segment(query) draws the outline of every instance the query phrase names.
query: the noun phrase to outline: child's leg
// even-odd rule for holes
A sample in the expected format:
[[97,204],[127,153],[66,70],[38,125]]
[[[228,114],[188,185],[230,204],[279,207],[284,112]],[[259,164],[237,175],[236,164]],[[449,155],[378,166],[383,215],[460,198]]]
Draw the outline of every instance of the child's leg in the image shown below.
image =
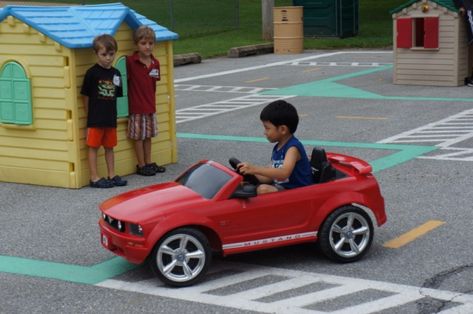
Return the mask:
[[135,140],[134,144],[135,152],[137,158],[138,166],[141,167],[145,166],[145,156],[143,140]]
[[98,148],[90,147],[89,146],[88,153],[88,159],[90,176],[90,180],[94,182],[98,180],[99,179],[97,171],[97,158]]
[[105,158],[107,167],[108,175],[109,178],[113,178],[115,177],[114,166],[114,153],[113,148],[105,148]]
[[267,184],[260,184],[257,188],[257,194],[263,194],[267,193],[278,192],[278,190],[276,186]]
[[145,138],[143,141],[143,145],[144,163],[146,164],[150,164],[151,162],[151,142],[152,144],[151,138]]

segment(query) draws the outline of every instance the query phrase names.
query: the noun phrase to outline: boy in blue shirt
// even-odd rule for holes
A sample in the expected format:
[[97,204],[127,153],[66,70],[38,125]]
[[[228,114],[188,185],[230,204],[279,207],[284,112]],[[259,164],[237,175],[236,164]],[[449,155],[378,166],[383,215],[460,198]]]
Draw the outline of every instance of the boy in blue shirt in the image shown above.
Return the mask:
[[297,111],[294,106],[283,100],[277,100],[267,105],[262,111],[260,116],[264,129],[264,133],[270,143],[277,143],[273,148],[271,160],[272,167],[257,166],[244,161],[238,165],[239,172],[245,175],[255,175],[261,184],[257,187],[257,194],[269,193],[308,185],[312,184],[312,173],[310,163],[304,148],[302,144],[294,135],[298,125],[299,119]]

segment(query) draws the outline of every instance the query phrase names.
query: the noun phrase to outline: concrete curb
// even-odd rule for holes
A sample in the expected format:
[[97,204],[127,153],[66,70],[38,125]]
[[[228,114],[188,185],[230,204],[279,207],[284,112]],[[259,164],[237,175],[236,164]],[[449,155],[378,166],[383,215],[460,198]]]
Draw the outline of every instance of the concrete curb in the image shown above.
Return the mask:
[[188,64],[196,64],[201,63],[202,59],[200,55],[197,53],[188,53],[186,54],[182,54],[174,55],[174,66],[180,66]]
[[227,56],[230,58],[236,58],[249,56],[263,54],[273,53],[274,50],[273,43],[269,43],[265,44],[260,44],[237,47],[234,47],[229,50]]

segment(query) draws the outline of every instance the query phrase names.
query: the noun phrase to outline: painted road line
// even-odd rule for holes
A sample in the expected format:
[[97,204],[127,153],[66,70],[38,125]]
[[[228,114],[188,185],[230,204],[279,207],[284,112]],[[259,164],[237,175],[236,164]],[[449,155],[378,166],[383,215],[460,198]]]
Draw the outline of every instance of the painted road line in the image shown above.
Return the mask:
[[392,136],[381,141],[378,143],[413,143],[418,144],[427,143],[432,144],[440,148],[430,155],[426,156],[420,156],[417,158],[437,160],[466,161],[473,161],[473,149],[468,147],[452,147],[455,145],[473,138],[473,109],[469,109],[435,122],[430,123],[420,127]]
[[174,85],[176,91],[182,91],[205,92],[228,93],[238,93],[251,94],[255,94],[266,91],[273,90],[274,88],[251,87],[247,86],[227,86],[205,85],[201,85],[179,84]]
[[389,119],[385,117],[367,116],[349,116],[337,115],[336,118],[339,119],[346,119],[363,120],[387,120]]
[[328,57],[343,54],[392,54],[392,51],[338,51],[340,52],[335,52],[316,55],[284,61],[282,61],[255,66],[238,69],[224,71],[208,74],[200,75],[192,77],[183,78],[174,80],[175,83],[179,83],[184,82],[201,79],[220,76],[238,73],[256,70],[271,67],[289,64],[295,62],[315,59]]
[[127,262],[123,259],[119,257],[115,257],[102,263],[92,266],[84,266],[37,260],[17,257],[5,256],[0,256],[0,272],[46,278],[86,284],[93,284],[121,274],[135,268],[137,266]]
[[[374,172],[392,167],[408,161],[437,149],[436,147],[432,146],[403,145],[395,144],[364,143],[348,142],[323,141],[311,140],[301,140],[304,145],[315,146],[321,146],[357,148],[372,149],[391,150],[396,151],[393,153],[370,162]],[[267,143],[267,139],[263,137],[251,137],[222,135],[202,134],[190,133],[177,133],[177,137],[181,138],[203,140],[229,141],[240,142],[246,142]]]
[[262,77],[264,78],[260,78],[252,80],[245,81],[245,83],[253,83],[257,82],[266,81],[270,79],[269,77]]
[[407,232],[396,238],[386,242],[383,246],[387,248],[392,248],[396,249],[401,247],[413,241],[431,231],[439,227],[445,223],[445,222],[437,220],[430,220],[420,226],[413,229]]
[[276,100],[292,98],[293,96],[288,95],[284,96],[278,96],[255,94],[251,94],[249,95],[243,96],[226,100],[218,101],[206,104],[176,110],[176,124],[192,121],[234,111],[244,109],[255,106],[263,105]]
[[393,136],[380,141],[380,143],[417,143],[430,142],[436,143],[435,145],[442,148],[447,148],[453,145],[469,139],[473,138],[473,113],[473,109],[469,109],[446,118]]
[[392,66],[392,63],[367,62],[315,62],[299,61],[295,61],[297,62],[292,62],[288,65],[295,66],[307,66],[328,67],[371,67],[388,66]]
[[346,85],[336,82],[338,81],[370,74],[391,69],[393,65],[383,65],[381,66],[352,73],[345,74],[307,83],[300,84],[263,92],[263,94],[272,95],[289,95],[313,97],[340,98],[360,99],[383,100],[396,100],[419,101],[432,101],[455,102],[473,102],[473,98],[458,98],[436,97],[402,96],[386,96]]
[[473,150],[472,148],[450,147],[448,148],[443,148],[439,150],[437,150],[435,155],[433,156],[420,156],[416,158],[427,159],[443,160],[456,161],[473,161]]
[[[245,310],[269,313],[309,313],[314,314],[327,313],[323,308],[323,303],[336,300],[338,308],[329,313],[345,314],[349,313],[368,314],[390,309],[394,311],[413,301],[432,298],[442,301],[451,302],[456,305],[451,308],[453,313],[461,314],[469,312],[473,303],[473,295],[450,291],[426,288],[348,277],[336,276],[324,274],[248,264],[223,261],[218,261],[211,266],[208,279],[198,285],[176,289],[170,289],[156,279],[150,279],[134,282],[111,279],[100,282],[95,286],[171,298]],[[371,291],[379,293],[376,297],[366,297],[366,301],[362,300],[353,305],[353,293]],[[226,270],[237,274],[230,276],[222,276],[211,279],[211,273],[224,273]],[[272,278],[279,281],[275,282],[267,279]]]
[[302,72],[305,73],[306,73],[318,71],[321,69],[317,67],[316,68],[312,68],[306,69]]

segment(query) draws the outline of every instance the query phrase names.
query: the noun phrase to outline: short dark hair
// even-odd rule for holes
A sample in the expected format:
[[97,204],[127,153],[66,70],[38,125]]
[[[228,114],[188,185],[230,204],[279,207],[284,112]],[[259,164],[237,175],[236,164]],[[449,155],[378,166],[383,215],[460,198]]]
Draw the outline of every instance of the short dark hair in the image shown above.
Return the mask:
[[261,121],[268,121],[276,126],[286,125],[292,134],[296,131],[299,121],[299,117],[296,108],[291,104],[283,100],[277,100],[269,104],[261,111],[260,118]]
[[105,48],[106,52],[113,51],[117,52],[117,48],[118,46],[116,41],[112,36],[107,34],[103,34],[98,36],[94,38],[93,43],[93,48],[96,53],[100,50],[101,47]]

